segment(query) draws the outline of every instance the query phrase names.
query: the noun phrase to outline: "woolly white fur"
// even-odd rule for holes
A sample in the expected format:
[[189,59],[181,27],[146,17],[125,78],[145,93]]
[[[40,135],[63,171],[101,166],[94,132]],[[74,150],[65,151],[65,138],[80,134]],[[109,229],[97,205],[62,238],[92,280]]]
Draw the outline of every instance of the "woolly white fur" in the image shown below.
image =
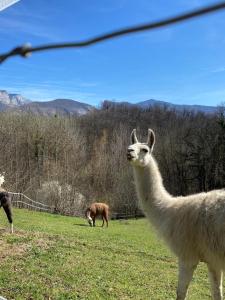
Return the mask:
[[154,132],[149,128],[147,143],[139,143],[136,136],[136,132],[134,129],[131,136],[132,144],[128,148],[128,158],[133,167],[136,187],[138,197],[143,210],[149,220],[155,227],[171,249],[177,256],[179,260],[179,275],[177,293],[177,300],[183,300],[186,296],[188,286],[192,278],[193,273],[200,260],[208,264],[209,276],[211,282],[212,296],[214,300],[222,300],[222,272],[225,268],[225,190],[215,190],[210,192],[195,194],[183,197],[173,197],[165,190],[160,172],[157,164],[152,154],[155,138]]

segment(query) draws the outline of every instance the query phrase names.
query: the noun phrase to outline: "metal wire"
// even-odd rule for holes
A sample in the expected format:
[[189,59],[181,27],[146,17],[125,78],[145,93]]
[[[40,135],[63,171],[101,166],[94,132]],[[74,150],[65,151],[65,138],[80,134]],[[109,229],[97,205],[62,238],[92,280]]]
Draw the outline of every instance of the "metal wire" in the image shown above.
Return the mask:
[[48,212],[50,212],[51,214],[52,210],[45,208],[36,206],[25,202],[21,200],[19,200],[11,202],[14,204],[12,205],[17,204],[19,203],[24,205],[28,207],[28,208],[37,209],[35,210],[40,210]]
[[33,203],[46,207],[50,209],[51,209],[53,208],[49,206],[40,202],[35,201],[30,198],[24,194],[22,193],[10,192],[6,192],[13,195],[18,195],[23,197]]
[[197,17],[211,13],[220,10],[225,9],[225,1],[209,6],[205,7],[179,15],[170,18],[164,19],[160,21],[148,23],[140,25],[129,27],[94,37],[83,41],[77,42],[66,43],[54,44],[49,44],[36,47],[32,47],[31,45],[27,44],[20,47],[15,48],[8,52],[4,54],[0,55],[0,63],[4,62],[4,61],[10,57],[18,55],[24,57],[28,57],[32,52],[36,52],[55,49],[68,48],[78,48],[85,47],[105,41],[111,39],[126,35],[144,31],[163,27]]
[[[7,190],[7,193],[14,196],[18,196],[20,197],[19,200],[15,199],[12,196],[12,205],[17,207],[18,208],[26,208],[30,209],[43,211],[51,213],[56,213],[55,208],[55,207],[50,206],[40,202],[36,201],[33,200],[24,194],[23,193],[13,192],[8,192]],[[73,211],[73,216],[80,217],[84,217],[84,214],[80,211]],[[32,203],[30,203],[26,202],[27,200]],[[25,200],[21,200],[22,197]],[[22,205],[22,206],[20,205],[21,203]],[[18,205],[19,203],[19,207]]]

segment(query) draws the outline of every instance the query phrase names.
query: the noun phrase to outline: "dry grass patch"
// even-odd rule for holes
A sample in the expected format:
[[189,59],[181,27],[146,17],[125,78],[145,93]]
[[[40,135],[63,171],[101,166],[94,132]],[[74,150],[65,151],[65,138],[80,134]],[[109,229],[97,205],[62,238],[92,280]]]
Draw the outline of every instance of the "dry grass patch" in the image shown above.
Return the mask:
[[30,251],[35,248],[41,250],[39,251],[44,251],[50,249],[50,247],[52,247],[55,242],[53,239],[49,239],[48,236],[41,233],[29,233],[21,230],[19,231],[17,230],[14,234],[8,233],[4,230],[0,230],[0,265],[4,263],[4,261],[13,258],[18,258],[25,255]]

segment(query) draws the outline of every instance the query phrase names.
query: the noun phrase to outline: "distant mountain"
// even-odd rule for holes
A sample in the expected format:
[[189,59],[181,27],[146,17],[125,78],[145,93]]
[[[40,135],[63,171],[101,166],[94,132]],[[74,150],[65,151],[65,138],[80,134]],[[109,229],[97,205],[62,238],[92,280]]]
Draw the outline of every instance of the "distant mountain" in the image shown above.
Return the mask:
[[55,115],[83,115],[95,109],[94,107],[88,104],[69,99],[56,99],[56,100],[41,102],[33,102],[20,106],[17,111],[28,112],[34,113],[35,114],[48,116]]
[[149,100],[138,102],[134,104],[135,103],[125,102],[117,102],[106,100],[105,99],[104,104],[103,104],[105,108],[114,106],[119,105],[131,107],[135,107],[135,106],[143,109],[147,109],[155,106],[168,108],[172,110],[181,111],[185,110],[190,111],[199,112],[203,112],[209,114],[214,113],[218,111],[218,107],[214,106],[194,105],[185,105],[174,104],[169,102],[152,99],[149,99]]
[[178,104],[174,104],[169,102],[151,99],[146,101],[138,102],[136,105],[144,109],[154,106],[167,107],[171,109],[174,109],[178,111],[182,111],[185,110],[197,112],[211,113],[215,113],[218,109],[218,107],[214,106],[195,105]]
[[[80,102],[70,99],[56,99],[51,101],[47,101],[33,102],[29,100],[18,94],[11,94],[4,90],[0,90],[0,111],[9,111],[18,113],[25,112],[30,112],[34,114],[41,115],[49,116],[54,115],[83,115],[87,113],[96,109],[95,107],[85,103]],[[157,106],[162,107],[166,107],[172,110],[181,111],[185,110],[197,112],[203,112],[208,114],[217,112],[219,108],[214,106],[192,105],[182,105],[174,104],[169,102],[152,99],[149,100],[138,102],[134,104],[129,102],[118,102],[105,100],[102,105],[105,109],[119,105],[128,106],[130,107],[135,106],[143,109],[147,109],[151,107]]]
[[95,109],[94,107],[88,104],[69,99],[57,99],[50,101],[37,102],[33,102],[29,100],[18,94],[11,94],[4,90],[0,90],[0,111],[9,111],[18,113],[21,112],[30,112],[39,115],[44,115],[48,116],[55,115],[82,115],[86,113]]
[[30,102],[31,101],[18,94],[10,94],[6,91],[4,90],[0,90],[0,111],[3,108],[8,109],[6,108],[17,107],[26,104]]

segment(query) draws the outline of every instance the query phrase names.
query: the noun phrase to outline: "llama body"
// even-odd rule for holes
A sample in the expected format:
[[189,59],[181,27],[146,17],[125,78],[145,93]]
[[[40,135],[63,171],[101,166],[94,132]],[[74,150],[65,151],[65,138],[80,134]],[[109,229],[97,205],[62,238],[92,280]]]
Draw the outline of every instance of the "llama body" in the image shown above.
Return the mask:
[[104,225],[104,221],[106,221],[107,228],[108,226],[109,210],[109,206],[107,204],[103,203],[101,203],[95,202],[90,205],[90,207],[88,207],[85,213],[86,218],[87,218],[90,225],[91,226],[95,226],[95,221],[96,217],[101,216],[103,221],[102,226],[103,227]]
[[2,206],[5,212],[7,217],[10,224],[10,229],[12,234],[13,232],[13,225],[12,214],[11,199],[9,194],[1,189],[0,194],[0,209]]
[[188,286],[192,278],[195,269],[199,261],[207,262],[208,267],[213,299],[218,300],[223,299],[222,294],[222,272],[225,268],[225,190],[216,190],[206,193],[201,193],[183,197],[172,197],[164,188],[161,175],[156,162],[152,155],[155,138],[153,131],[149,130],[148,139],[147,143],[142,144],[138,142],[135,131],[132,132],[132,145],[128,147],[127,157],[133,166],[136,188],[139,200],[143,210],[148,218],[155,227],[174,253],[178,256],[179,262],[179,275],[177,293],[177,300],[183,300],[186,296]]
[[[219,190],[182,197],[172,197],[165,191],[157,191],[154,187],[154,191],[151,190],[152,183],[141,181],[138,177],[143,175],[146,179],[146,174],[138,174],[149,172],[148,169],[135,171],[135,178],[136,186],[141,205],[144,212],[178,257],[184,257],[185,259],[209,262],[212,260],[214,264],[216,259],[218,266],[225,265],[225,190]],[[156,161],[151,161],[151,164],[156,164]],[[153,196],[156,193],[156,197]]]

